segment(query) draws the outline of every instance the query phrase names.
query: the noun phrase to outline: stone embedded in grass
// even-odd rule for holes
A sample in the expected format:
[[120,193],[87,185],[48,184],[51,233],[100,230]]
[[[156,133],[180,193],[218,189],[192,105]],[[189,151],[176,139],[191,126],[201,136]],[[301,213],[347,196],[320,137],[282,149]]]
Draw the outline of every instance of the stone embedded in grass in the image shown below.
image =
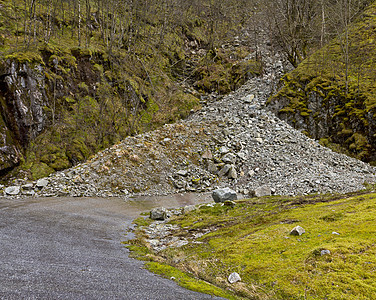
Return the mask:
[[215,202],[217,203],[221,203],[226,201],[227,200],[231,201],[233,200],[237,200],[237,195],[235,191],[227,187],[222,189],[217,189],[213,191],[212,196]]
[[178,240],[174,242],[169,246],[172,247],[179,248],[188,244],[189,242],[186,240]]
[[332,234],[335,235],[341,235],[337,232],[333,231]]
[[151,240],[146,240],[153,248],[159,246],[160,242],[158,239],[149,239]]
[[225,206],[235,207],[236,205],[236,203],[234,201],[226,200],[224,203]]
[[320,256],[326,255],[330,255],[331,254],[330,250],[324,250],[326,249],[322,250],[321,250],[320,254],[322,255]]
[[160,208],[155,208],[150,211],[150,218],[153,220],[167,220],[165,219],[169,218],[169,212],[163,207],[158,207]]
[[241,281],[241,277],[240,276],[237,272],[234,272],[230,274],[228,278],[229,283],[231,284],[235,283],[239,281]]
[[297,226],[291,230],[290,235],[300,236],[301,235],[304,233],[305,233],[305,231],[302,227],[298,225],[299,226]]

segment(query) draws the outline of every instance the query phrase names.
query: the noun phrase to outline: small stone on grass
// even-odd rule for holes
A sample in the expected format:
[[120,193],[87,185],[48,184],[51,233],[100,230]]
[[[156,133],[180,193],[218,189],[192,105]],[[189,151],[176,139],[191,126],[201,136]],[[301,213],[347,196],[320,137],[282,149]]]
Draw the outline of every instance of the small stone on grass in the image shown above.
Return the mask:
[[229,283],[231,284],[235,283],[239,281],[241,281],[241,277],[240,276],[237,272],[234,272],[230,274],[228,278]]
[[305,233],[304,227],[303,229],[302,227],[298,225],[298,226],[295,227],[291,230],[290,235],[300,236],[301,235],[304,233]]
[[322,255],[320,256],[326,255],[330,255],[331,254],[330,250],[321,250],[320,254]]

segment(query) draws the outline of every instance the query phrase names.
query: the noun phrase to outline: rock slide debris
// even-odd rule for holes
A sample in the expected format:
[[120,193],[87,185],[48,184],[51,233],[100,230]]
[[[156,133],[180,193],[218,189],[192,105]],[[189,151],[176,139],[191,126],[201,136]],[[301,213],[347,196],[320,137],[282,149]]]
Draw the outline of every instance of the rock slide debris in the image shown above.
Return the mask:
[[215,202],[218,203],[222,203],[226,201],[238,200],[237,199],[237,195],[235,191],[227,187],[222,189],[217,189],[213,191],[212,196]]
[[[258,195],[304,195],[314,193],[346,193],[362,189],[365,182],[376,183],[375,168],[358,160],[331,151],[293,128],[265,108],[265,104],[279,75],[283,74],[283,66],[279,54],[272,54],[265,50],[265,73],[263,77],[253,78],[237,90],[224,97],[214,95],[202,103],[203,108],[186,119],[174,124],[167,124],[156,130],[135,136],[128,137],[121,142],[97,154],[89,160],[72,168],[55,173],[44,179],[33,182],[14,182],[11,186],[21,186],[25,184],[32,184],[34,193],[29,190],[29,194],[36,196],[110,197],[114,196],[129,197],[136,195],[162,195],[189,192],[208,192],[218,188],[229,187],[237,192],[252,191]],[[21,197],[23,193],[8,188],[1,189],[6,197]]]

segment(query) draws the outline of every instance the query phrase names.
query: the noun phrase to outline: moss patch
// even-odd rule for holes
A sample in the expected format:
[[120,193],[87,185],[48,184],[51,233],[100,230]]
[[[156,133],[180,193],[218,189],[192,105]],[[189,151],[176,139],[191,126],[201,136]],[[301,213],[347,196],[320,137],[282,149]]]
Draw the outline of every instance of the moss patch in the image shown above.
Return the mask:
[[216,92],[220,94],[226,94],[241,86],[247,80],[255,76],[260,75],[261,71],[261,63],[253,60],[244,60],[244,52],[249,53],[245,48],[241,48],[245,51],[239,50],[240,55],[234,55],[232,50],[226,49],[211,50],[201,60],[199,64],[195,69],[194,74],[196,81],[194,84],[199,91],[206,92]]
[[15,52],[11,54],[5,56],[5,60],[16,61],[20,63],[37,63],[44,64],[43,60],[40,54],[41,53],[29,51],[21,52]]

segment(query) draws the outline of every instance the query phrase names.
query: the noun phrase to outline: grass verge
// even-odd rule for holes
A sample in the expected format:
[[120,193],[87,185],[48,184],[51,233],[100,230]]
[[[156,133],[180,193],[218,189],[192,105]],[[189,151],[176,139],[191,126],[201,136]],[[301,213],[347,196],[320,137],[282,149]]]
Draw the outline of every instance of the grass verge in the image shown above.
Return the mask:
[[[376,193],[360,193],[359,194],[297,197],[272,197],[237,201],[237,205],[233,208],[217,204],[212,207],[204,206],[186,215],[171,218],[169,223],[179,225],[179,229],[171,234],[191,241],[187,245],[177,248],[169,248],[154,254],[141,227],[137,228],[137,239],[131,242],[130,250],[139,250],[132,255],[149,261],[145,266],[153,272],[176,278],[178,283],[187,288],[232,299],[236,297],[251,299],[376,299],[376,240],[375,229]],[[226,279],[231,272],[238,272],[243,281],[230,285]],[[299,224],[307,232],[300,236],[291,236],[290,231]],[[321,250],[329,250],[330,254],[321,255]],[[204,286],[199,282],[194,278],[204,279]],[[214,292],[213,286],[221,288]]]

